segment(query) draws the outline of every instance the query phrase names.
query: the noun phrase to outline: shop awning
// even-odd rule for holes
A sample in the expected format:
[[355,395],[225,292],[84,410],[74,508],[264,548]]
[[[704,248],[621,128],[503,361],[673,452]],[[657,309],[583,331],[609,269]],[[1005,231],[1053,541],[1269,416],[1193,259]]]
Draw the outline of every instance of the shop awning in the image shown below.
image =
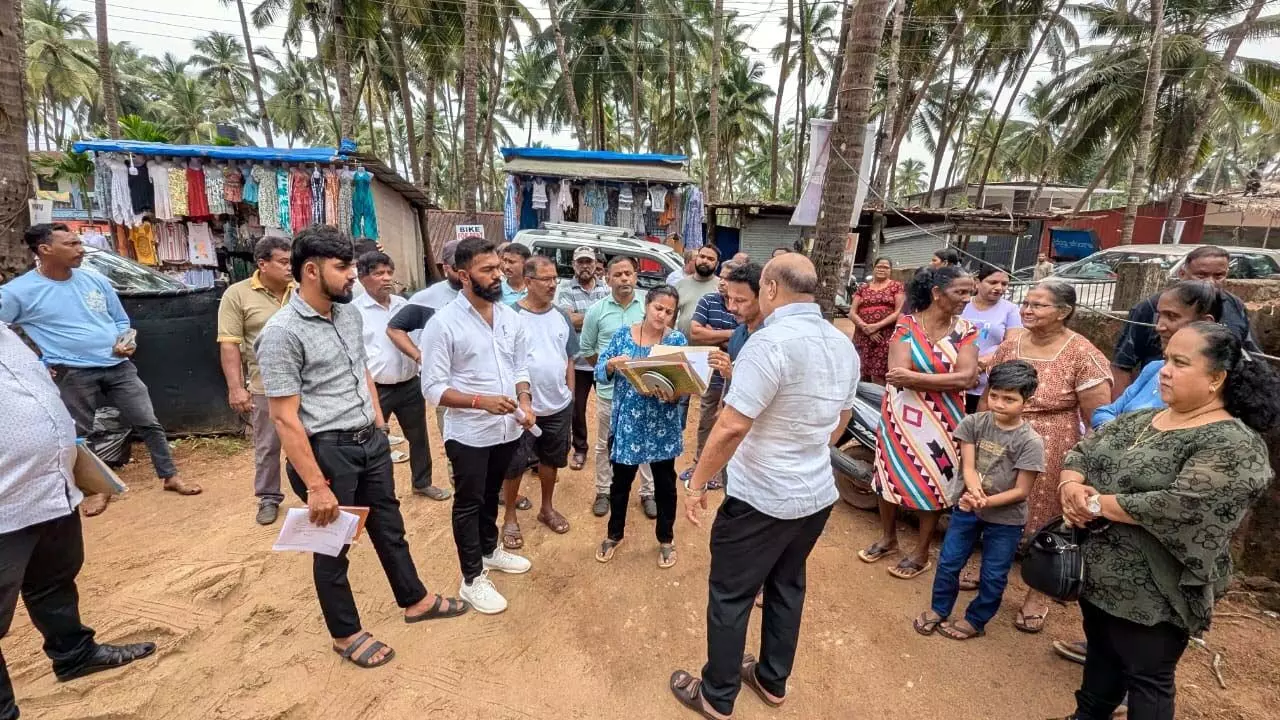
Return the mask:
[[537,147],[518,148],[509,147],[501,150],[504,161],[510,162],[514,158],[541,160],[554,160],[572,162],[594,162],[648,164],[671,164],[683,166],[688,162],[688,156],[678,155],[627,153],[608,151],[571,150]]
[[550,160],[523,158],[513,158],[505,163],[504,171],[510,174],[546,177],[560,177],[584,180],[651,182],[673,184],[692,184],[695,180],[679,165],[661,164],[621,163]]

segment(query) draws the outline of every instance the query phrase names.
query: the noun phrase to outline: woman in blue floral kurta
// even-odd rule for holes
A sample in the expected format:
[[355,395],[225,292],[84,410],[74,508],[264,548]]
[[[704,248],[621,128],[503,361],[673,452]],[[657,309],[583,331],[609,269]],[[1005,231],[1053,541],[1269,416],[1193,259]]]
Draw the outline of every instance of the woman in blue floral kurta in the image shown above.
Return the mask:
[[676,512],[676,476],[674,460],[682,453],[682,429],[677,396],[644,395],[628,381],[616,376],[616,370],[625,360],[647,357],[653,345],[688,345],[683,334],[670,328],[678,307],[678,293],[669,286],[650,290],[645,299],[645,315],[641,322],[618,330],[597,360],[596,377],[599,383],[613,382],[614,394],[611,423],[610,454],[613,476],[610,494],[610,513],[607,536],[596,556],[600,562],[609,562],[624,535],[628,499],[639,465],[648,463],[653,473],[657,510],[656,534],[659,544],[659,567],[668,568],[675,564],[676,556],[673,544],[673,530]]

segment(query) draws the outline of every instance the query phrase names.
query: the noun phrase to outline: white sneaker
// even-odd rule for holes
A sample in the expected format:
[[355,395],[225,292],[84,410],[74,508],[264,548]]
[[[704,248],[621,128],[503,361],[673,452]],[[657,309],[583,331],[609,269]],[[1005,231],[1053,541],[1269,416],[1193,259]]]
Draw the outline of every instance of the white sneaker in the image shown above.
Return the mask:
[[494,570],[509,574],[522,574],[528,572],[532,565],[530,560],[521,556],[508,552],[499,545],[491,555],[482,557],[483,567],[487,570]]
[[388,441],[389,445],[394,446],[401,444],[405,442],[405,438],[401,436],[393,435],[388,434]]
[[468,585],[464,580],[459,590],[459,597],[468,603],[478,612],[482,614],[497,614],[503,612],[507,607],[507,601],[497,590],[490,579],[486,569]]

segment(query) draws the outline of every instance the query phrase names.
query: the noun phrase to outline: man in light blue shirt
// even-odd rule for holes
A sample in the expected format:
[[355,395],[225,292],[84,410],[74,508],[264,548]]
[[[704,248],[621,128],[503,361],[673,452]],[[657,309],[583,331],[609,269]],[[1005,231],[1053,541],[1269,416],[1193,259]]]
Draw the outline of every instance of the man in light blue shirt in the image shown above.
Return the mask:
[[[782,705],[795,655],[805,595],[805,566],[837,498],[829,451],[848,421],[856,394],[860,362],[849,338],[824,319],[812,296],[819,284],[814,266],[804,255],[789,253],[769,261],[760,279],[759,305],[765,324],[749,338],[734,364],[724,406],[701,455],[689,485],[685,514],[697,526],[706,507],[706,483],[728,464],[730,479],[712,531],[708,603],[708,658],[700,679],[681,669],[672,674],[670,688],[679,701],[705,714],[729,717],[744,680],[768,705]],[[756,593],[763,585],[765,597],[760,661],[744,652],[750,614]]]
[[[19,326],[39,346],[43,361],[53,373],[63,401],[76,424],[77,436],[86,437],[92,431],[95,414],[99,406],[116,406],[124,420],[134,426],[144,440],[164,489],[184,495],[199,494],[201,487],[180,481],[162,426],[157,421],[149,394],[130,359],[137,346],[128,334],[131,324],[114,289],[105,278],[91,271],[79,270],[85,251],[81,242],[63,223],[32,226],[24,237],[39,266],[0,288],[0,322]],[[86,516],[97,515],[106,507],[107,496],[91,496],[81,506]]]
[[526,245],[515,243],[508,243],[503,246],[500,254],[503,276],[501,284],[502,290],[502,303],[511,307],[528,295],[528,290],[524,273],[524,265],[532,255],[530,250]]
[[[594,365],[600,352],[607,347],[615,332],[640,322],[644,315],[644,293],[635,289],[637,267],[633,259],[623,256],[615,256],[608,265],[606,275],[612,293],[598,301],[588,309],[584,318],[580,342],[580,348],[583,359]],[[609,448],[611,425],[613,390],[612,383],[596,382],[596,431],[595,442],[596,496],[592,506],[593,515],[601,518],[609,512],[609,499],[613,476]],[[657,518],[657,506],[653,496],[654,490],[652,474],[648,464],[643,464],[639,472],[641,480],[639,492],[643,510],[650,519]]]

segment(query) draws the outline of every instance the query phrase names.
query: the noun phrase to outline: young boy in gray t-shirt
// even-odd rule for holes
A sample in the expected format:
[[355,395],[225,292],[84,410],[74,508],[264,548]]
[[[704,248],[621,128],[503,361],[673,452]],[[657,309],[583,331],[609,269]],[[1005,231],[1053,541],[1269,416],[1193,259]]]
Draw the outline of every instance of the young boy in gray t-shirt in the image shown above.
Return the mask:
[[[1045,469],[1044,439],[1022,418],[1023,407],[1039,385],[1036,370],[1028,363],[1019,360],[1002,363],[991,370],[986,397],[989,410],[966,416],[953,433],[961,448],[961,462],[965,489],[952,516],[940,553],[933,589],[931,608],[915,620],[915,629],[926,636],[936,631],[952,639],[963,640],[983,635],[985,625],[997,613],[1028,514],[1026,499],[1037,474]],[[948,621],[959,592],[959,574],[980,541],[982,545],[982,560],[977,597],[967,607],[963,621]]]

